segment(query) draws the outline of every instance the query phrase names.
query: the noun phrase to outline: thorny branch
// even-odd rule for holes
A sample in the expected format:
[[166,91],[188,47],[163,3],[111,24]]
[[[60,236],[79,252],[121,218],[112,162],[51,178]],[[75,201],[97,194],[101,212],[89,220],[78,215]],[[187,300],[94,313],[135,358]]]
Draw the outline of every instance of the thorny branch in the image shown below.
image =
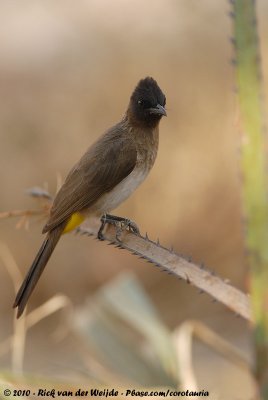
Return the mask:
[[[169,273],[176,275],[179,279],[183,279],[188,283],[198,288],[201,292],[205,292],[216,300],[247,320],[251,321],[251,317],[250,300],[248,296],[236,288],[232,286],[226,281],[206,269],[202,265],[200,266],[178,254],[172,249],[168,249],[160,245],[159,241],[155,242],[151,241],[146,234],[145,238],[126,229],[107,223],[106,228],[103,233],[103,239],[115,246],[124,249],[137,256],[144,259]],[[35,211],[30,210],[1,213],[0,218],[5,218],[13,216],[21,216],[21,221],[16,225],[22,226],[23,224],[27,227],[29,221],[27,218],[34,215],[47,215],[50,207],[52,198],[46,190],[39,188],[33,188],[28,190],[28,194],[40,200],[41,204],[40,209]],[[86,226],[81,225],[76,231],[78,233],[97,237],[98,231],[98,227]]]
[[[137,235],[127,230],[122,230],[120,234],[120,242],[116,237],[118,234],[117,228],[113,225],[109,225],[103,235],[104,239],[117,247],[124,249],[139,257],[144,259],[168,272],[173,274],[205,292],[226,306],[237,314],[248,320],[251,320],[250,302],[248,296],[219,277],[208,271],[203,266],[199,266],[177,254],[171,249],[164,248],[160,243],[151,241],[146,235],[145,237]],[[98,232],[98,228],[82,226],[78,228],[77,232],[85,235],[96,236]]]

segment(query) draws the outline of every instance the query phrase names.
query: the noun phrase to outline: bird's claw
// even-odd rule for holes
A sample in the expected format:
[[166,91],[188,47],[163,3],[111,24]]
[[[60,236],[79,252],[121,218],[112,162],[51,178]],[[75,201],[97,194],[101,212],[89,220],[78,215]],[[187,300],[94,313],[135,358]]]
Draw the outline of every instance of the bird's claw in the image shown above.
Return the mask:
[[122,221],[123,225],[125,225],[123,229],[127,229],[131,232],[137,235],[141,234],[140,233],[138,226],[135,222],[129,219],[125,219],[125,221]]
[[101,224],[100,228],[98,232],[98,239],[100,240],[104,240],[104,238],[103,231],[106,224],[111,224],[115,226],[116,230],[116,237],[117,241],[121,242],[120,236],[122,232],[122,231],[127,230],[126,229],[135,234],[138,235],[140,234],[139,228],[135,222],[129,219],[112,215],[106,214],[104,214],[101,218]]

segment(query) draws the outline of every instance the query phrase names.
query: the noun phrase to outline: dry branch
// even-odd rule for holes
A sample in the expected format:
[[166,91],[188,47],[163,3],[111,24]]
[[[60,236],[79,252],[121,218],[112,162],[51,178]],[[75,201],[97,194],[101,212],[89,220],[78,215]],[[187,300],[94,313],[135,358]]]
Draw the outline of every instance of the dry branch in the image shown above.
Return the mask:
[[[127,230],[120,231],[120,242],[117,238],[118,231],[115,226],[109,225],[104,233],[104,239],[118,247],[122,248],[154,264],[175,275],[210,295],[216,300],[222,303],[237,314],[250,321],[251,321],[251,314],[249,297],[245,294],[222,279],[200,266],[199,266],[168,249],[163,247],[158,243],[153,242],[146,237],[139,236]],[[78,233],[96,236],[99,229],[92,227],[87,227],[81,226],[77,231]]]
[[[171,249],[165,248],[159,244],[148,239],[147,235],[144,237],[133,233],[128,230],[117,227],[107,223],[106,228],[103,234],[103,239],[118,247],[123,248],[133,254],[150,262],[168,272],[173,274],[198,288],[201,292],[205,292],[219,302],[223,304],[238,315],[250,321],[252,320],[250,302],[249,296],[245,294],[208,270],[177,254]],[[32,212],[32,210],[9,212],[0,214],[0,217],[5,218],[13,216],[18,216],[27,217],[36,214],[43,215],[47,215],[50,207],[52,198],[48,192],[41,188],[33,188],[28,190],[28,194],[39,199],[44,200],[40,211]],[[75,231],[81,234],[97,237],[99,227],[95,226],[82,226]]]

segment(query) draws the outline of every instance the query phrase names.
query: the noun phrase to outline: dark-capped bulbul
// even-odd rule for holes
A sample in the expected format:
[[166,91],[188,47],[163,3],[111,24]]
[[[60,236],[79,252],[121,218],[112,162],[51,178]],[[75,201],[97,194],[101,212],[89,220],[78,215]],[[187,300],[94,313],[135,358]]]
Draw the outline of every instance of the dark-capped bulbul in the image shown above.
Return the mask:
[[[159,122],[162,116],[166,116],[165,104],[167,99],[153,78],[147,77],[139,82],[131,96],[128,108],[121,121],[109,129],[89,148],[78,162],[71,170],[55,198],[51,209],[49,218],[42,231],[46,237],[33,262],[18,292],[13,307],[18,307],[17,318],[22,314],[30,296],[38,281],[50,257],[62,234],[72,230],[82,223],[85,218],[94,216],[100,218],[114,209],[131,195],[134,190],[143,182],[154,164],[157,154],[159,138]],[[100,229],[99,238],[103,235]]]

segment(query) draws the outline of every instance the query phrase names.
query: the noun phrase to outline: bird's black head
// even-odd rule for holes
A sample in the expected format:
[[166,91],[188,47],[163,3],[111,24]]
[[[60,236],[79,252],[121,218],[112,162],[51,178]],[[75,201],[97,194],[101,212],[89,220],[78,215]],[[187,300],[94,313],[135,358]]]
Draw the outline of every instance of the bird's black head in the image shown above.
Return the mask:
[[167,116],[165,108],[166,100],[165,96],[154,79],[148,76],[147,78],[140,80],[131,97],[130,102],[129,110],[131,118],[135,123],[140,124],[144,124],[148,126],[156,126],[160,120],[162,116]]

